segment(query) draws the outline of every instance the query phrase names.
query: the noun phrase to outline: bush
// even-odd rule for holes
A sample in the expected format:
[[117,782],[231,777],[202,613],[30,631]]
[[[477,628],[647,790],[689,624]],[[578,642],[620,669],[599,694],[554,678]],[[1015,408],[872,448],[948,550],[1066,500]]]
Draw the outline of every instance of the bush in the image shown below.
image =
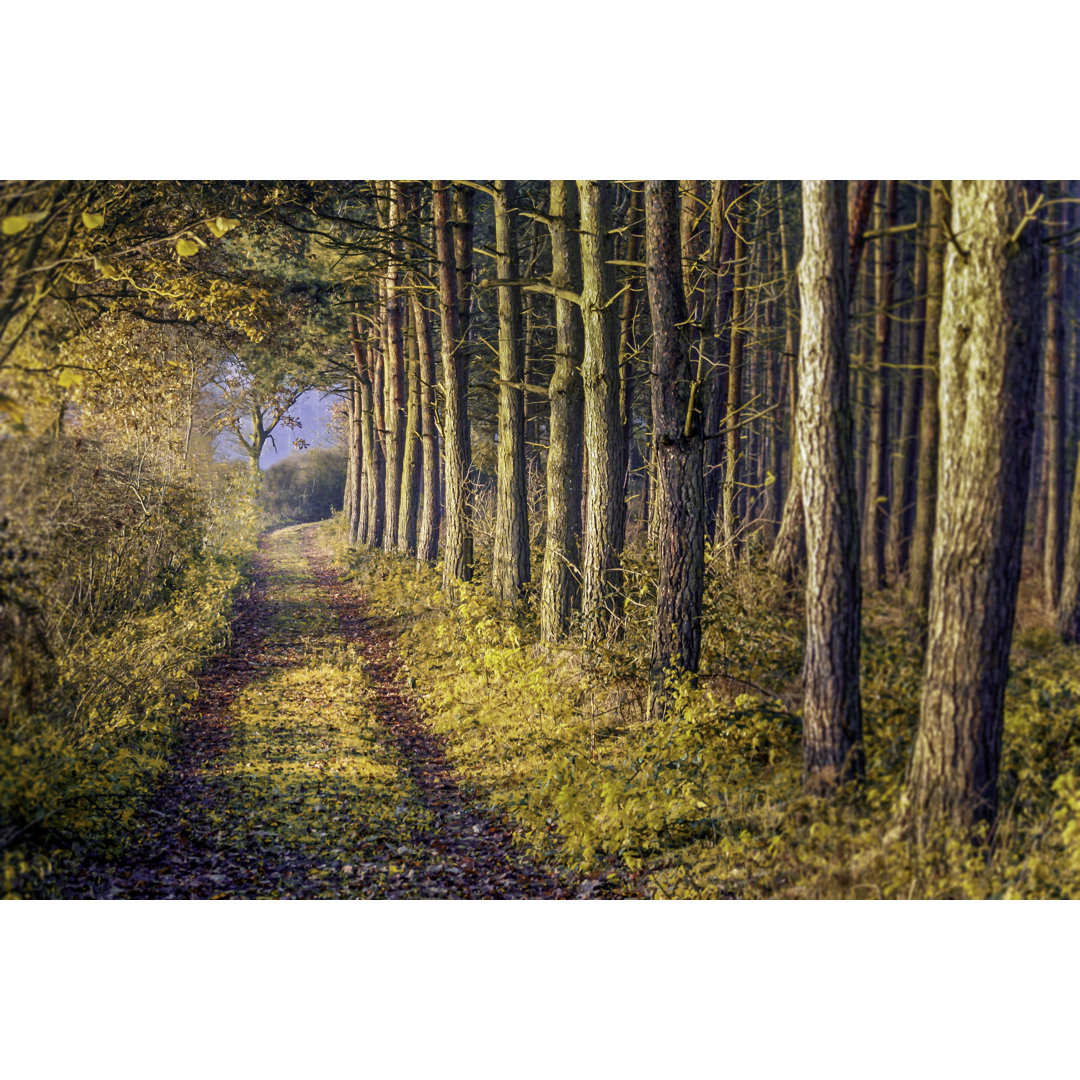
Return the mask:
[[342,509],[347,463],[344,451],[314,448],[288,456],[265,471],[257,502],[269,525],[290,524],[323,520]]
[[46,850],[120,841],[135,804],[164,765],[179,711],[195,694],[194,672],[224,640],[231,601],[253,547],[254,523],[247,478],[230,464],[184,469],[169,454],[137,453],[115,440],[78,436],[7,439],[0,483],[0,629],[7,645],[0,655],[0,843],[4,895],[17,895],[47,870]]

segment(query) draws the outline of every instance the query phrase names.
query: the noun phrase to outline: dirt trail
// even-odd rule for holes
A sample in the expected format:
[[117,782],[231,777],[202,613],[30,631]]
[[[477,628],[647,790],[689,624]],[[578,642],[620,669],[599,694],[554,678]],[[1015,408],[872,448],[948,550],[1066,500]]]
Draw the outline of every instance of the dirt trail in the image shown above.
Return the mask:
[[399,681],[400,661],[388,633],[365,615],[362,598],[315,547],[313,527],[271,533],[260,542],[250,592],[238,603],[229,651],[212,662],[199,680],[200,692],[158,791],[137,816],[133,841],[120,858],[91,856],[61,872],[53,894],[67,898],[569,898],[590,892],[555,869],[536,865],[513,845],[508,827],[464,795],[438,741],[421,720],[414,695]]

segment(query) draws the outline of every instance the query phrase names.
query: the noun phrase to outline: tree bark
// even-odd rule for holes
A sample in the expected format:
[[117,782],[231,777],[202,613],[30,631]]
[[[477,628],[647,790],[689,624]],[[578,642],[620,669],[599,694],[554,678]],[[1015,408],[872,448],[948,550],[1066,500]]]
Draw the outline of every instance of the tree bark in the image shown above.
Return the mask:
[[[733,227],[735,232],[733,292],[729,332],[730,346],[728,355],[725,460],[721,503],[722,543],[726,565],[731,566],[737,558],[740,546],[737,500],[742,477],[742,390],[745,329],[742,325],[745,317],[746,247],[743,229],[737,224],[741,216],[733,209],[728,210],[729,219],[734,215]],[[738,200],[742,187],[740,183],[734,197]]]
[[658,553],[660,570],[650,663],[649,715],[655,720],[662,719],[672,706],[671,676],[680,672],[697,672],[700,650],[704,557],[703,451],[700,398],[695,392],[695,378],[686,331],[688,317],[680,275],[677,187],[675,181],[650,181],[646,186],[646,271],[653,335],[653,360],[651,382],[653,422],[657,451],[658,496],[661,503]]
[[1041,302],[1041,229],[1025,212],[1036,194],[1032,186],[1013,181],[956,181],[952,191],[951,241],[946,254],[941,340],[939,499],[926,663],[919,724],[906,791],[905,813],[920,839],[935,821],[944,820],[965,828],[994,818],[997,806],[1004,695],[1016,601],[1030,464],[1034,392],[1039,368],[1040,320],[1032,317]]
[[388,187],[389,207],[390,257],[386,273],[384,298],[385,336],[384,412],[386,477],[385,482],[385,528],[383,540],[384,551],[395,551],[398,547],[398,530],[402,475],[405,447],[405,368],[403,338],[402,300],[399,287],[400,265],[400,244],[396,236],[402,221],[402,197],[399,181],[390,181]]
[[[584,410],[582,375],[583,330],[580,307],[570,299],[555,297],[556,332],[555,365],[548,387],[550,405],[547,468],[547,506],[545,551],[541,584],[541,632],[545,641],[562,639],[568,630],[578,592],[580,553]],[[551,181],[549,214],[552,254],[552,286],[580,293],[580,261],[576,231],[578,223],[576,189],[570,181]]]
[[[397,551],[402,554],[413,556],[417,550],[418,512],[420,497],[421,467],[420,400],[421,396],[419,351],[415,321],[411,316],[407,319],[406,346],[406,375],[407,397],[404,431],[403,458],[397,532]],[[408,313],[407,295],[402,297],[403,310]]]
[[441,508],[441,497],[439,463],[439,449],[435,410],[436,380],[435,360],[427,311],[414,288],[410,297],[413,322],[416,328],[419,363],[420,391],[421,476],[422,497],[417,544],[417,563],[433,564],[437,557]]
[[926,303],[922,359],[923,363],[923,386],[919,426],[919,455],[915,499],[915,516],[911,546],[908,594],[911,606],[924,615],[928,609],[932,569],[932,547],[936,515],[939,421],[938,398],[940,360],[940,327],[944,284],[945,238],[944,223],[948,208],[946,183],[935,179],[931,184],[928,240]]
[[349,546],[356,546],[359,536],[363,495],[362,484],[363,468],[362,445],[362,409],[360,385],[357,378],[351,378],[350,382],[349,399],[349,497],[347,501],[348,540]]
[[[519,601],[530,575],[529,542],[526,493],[524,358],[521,334],[521,297],[519,285],[498,287],[498,339],[499,369],[495,530],[492,560],[492,589],[497,598],[510,605]],[[517,281],[519,277],[515,220],[515,183],[497,179],[494,183],[494,208],[497,281]]]
[[799,268],[801,319],[797,426],[807,547],[806,642],[804,659],[803,780],[809,792],[825,794],[849,777],[863,774],[859,685],[859,643],[861,608],[858,531],[853,466],[853,438],[849,397],[846,188],[843,182],[805,181],[803,187],[803,253]]
[[711,536],[715,534],[720,515],[725,445],[722,435],[727,397],[727,370],[730,348],[730,326],[734,276],[735,233],[728,213],[741,187],[740,181],[712,181],[709,259],[713,275],[711,364],[708,372],[703,405],[706,532]]
[[383,494],[384,468],[383,443],[378,431],[375,412],[375,391],[372,374],[377,365],[370,346],[365,350],[355,316],[350,316],[351,338],[360,393],[361,443],[361,459],[363,463],[362,494],[357,540],[368,546],[380,546],[382,541],[384,504]]
[[[867,469],[868,473],[863,524],[863,546],[869,588],[878,590],[885,585],[886,569],[885,549],[890,508],[889,501],[890,397],[892,378],[888,365],[892,322],[891,309],[895,276],[896,250],[895,233],[888,232],[877,240],[874,356],[871,371],[871,421]],[[880,223],[885,230],[891,230],[896,222],[898,188],[896,179],[886,181],[885,204]]]
[[471,459],[469,424],[467,409],[468,363],[460,328],[458,272],[449,212],[450,193],[448,181],[433,181],[433,210],[438,266],[444,409],[443,418],[445,498],[444,587],[451,593],[456,582],[472,580],[473,546],[467,500],[467,482]]
[[1061,585],[1065,539],[1066,492],[1065,487],[1065,444],[1066,394],[1064,352],[1064,321],[1062,314],[1064,287],[1064,255],[1060,242],[1052,242],[1049,248],[1046,307],[1043,392],[1045,472],[1044,477],[1046,504],[1043,574],[1044,599],[1048,610],[1056,611]]
[[927,248],[921,237],[925,206],[924,198],[917,199],[915,268],[913,281],[915,297],[913,316],[904,345],[905,365],[902,386],[903,391],[898,444],[892,456],[892,488],[893,508],[888,520],[887,564],[893,580],[900,582],[907,570],[914,515],[914,492],[917,473],[918,451],[918,423],[923,387],[922,357],[924,340],[927,270]]
[[586,453],[588,460],[583,563],[583,625],[586,638],[593,641],[620,630],[623,608],[621,554],[624,542],[626,445],[620,417],[618,354],[612,304],[614,279],[611,265],[610,214],[610,181],[578,181],[581,223],[580,240],[582,267],[582,313],[585,344],[583,366]]

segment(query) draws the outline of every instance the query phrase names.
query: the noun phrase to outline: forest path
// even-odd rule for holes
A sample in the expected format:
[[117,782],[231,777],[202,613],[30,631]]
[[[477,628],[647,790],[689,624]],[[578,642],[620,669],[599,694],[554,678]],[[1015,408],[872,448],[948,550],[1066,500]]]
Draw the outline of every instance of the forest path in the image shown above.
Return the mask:
[[435,736],[422,724],[414,696],[398,680],[399,662],[393,640],[366,613],[357,588],[345,585],[314,542],[314,526],[282,529],[261,539],[250,594],[237,605],[231,647],[201,674],[199,700],[190,712],[160,790],[138,816],[134,840],[122,857],[88,859],[56,885],[66,898],[561,898],[575,895],[566,878],[529,861],[513,844],[508,829],[464,796]]

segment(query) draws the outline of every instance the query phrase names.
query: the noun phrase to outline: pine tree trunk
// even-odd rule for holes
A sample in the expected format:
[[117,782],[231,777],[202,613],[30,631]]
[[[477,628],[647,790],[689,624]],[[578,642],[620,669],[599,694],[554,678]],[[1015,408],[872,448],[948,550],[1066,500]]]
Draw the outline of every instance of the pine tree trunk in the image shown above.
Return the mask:
[[358,541],[363,493],[362,488],[363,463],[362,454],[362,438],[361,395],[359,381],[354,377],[350,380],[349,401],[349,488],[346,511],[346,520],[348,524],[348,544],[355,547]]
[[[498,290],[498,341],[499,365],[496,497],[496,514],[492,561],[492,586],[495,596],[507,604],[519,601],[530,573],[526,493],[526,471],[524,425],[524,359],[521,334],[521,298],[519,286],[500,286]],[[514,281],[519,279],[516,234],[514,181],[496,180],[494,184],[494,207],[497,280]]]
[[[892,378],[888,367],[892,320],[890,309],[892,303],[896,258],[896,234],[888,233],[877,240],[874,353],[871,374],[872,386],[867,486],[863,524],[863,549],[865,556],[868,584],[871,589],[880,589],[885,585],[886,568],[885,551],[889,512],[890,395]],[[881,218],[882,227],[887,230],[896,226],[898,181],[889,179],[886,183],[885,205]]]
[[[631,285],[622,295],[620,310],[619,326],[620,413],[627,449],[627,474],[626,497],[630,496],[630,477],[640,471],[645,463],[638,450],[633,428],[633,408],[635,393],[635,357],[636,349],[635,322],[637,313],[639,289],[633,284],[633,276],[639,272],[631,266],[628,270],[628,281]],[[641,231],[643,208],[643,186],[637,185],[632,189],[630,203],[627,211],[625,260],[630,263],[639,262],[641,255]]]
[[385,551],[395,551],[398,547],[399,512],[405,444],[405,373],[402,300],[399,287],[399,243],[395,236],[402,219],[401,190],[398,181],[390,181],[388,187],[389,207],[390,257],[386,273],[384,298],[385,336],[384,408],[386,477],[385,484],[385,526],[383,545]]
[[614,292],[614,278],[611,265],[610,214],[610,181],[578,181],[581,225],[580,240],[582,267],[582,314],[584,330],[584,357],[582,370],[584,389],[585,435],[588,462],[583,563],[583,624],[587,640],[596,640],[620,629],[623,606],[621,557],[625,527],[624,481],[626,465],[626,444],[620,416],[620,391],[616,331],[611,303]]
[[863,772],[859,683],[859,643],[861,608],[858,529],[853,468],[853,440],[849,397],[846,188],[844,182],[806,181],[803,186],[803,252],[799,267],[801,318],[797,428],[807,545],[806,640],[804,660],[803,779],[808,791],[825,794],[849,777]]
[[1039,369],[1041,278],[1041,228],[1035,220],[1025,220],[1025,208],[1036,195],[1032,186],[1012,181],[956,181],[952,191],[951,241],[946,255],[941,334],[939,497],[927,653],[919,724],[906,791],[906,817],[920,839],[935,821],[946,820],[963,827],[994,819],[997,805],[1004,694],[1016,601],[1030,464],[1034,393]]
[[383,496],[384,470],[383,444],[379,435],[375,411],[375,388],[373,384],[372,373],[378,365],[370,345],[365,349],[355,316],[350,316],[351,338],[360,393],[361,459],[363,463],[362,494],[357,539],[366,546],[380,546],[382,542],[384,502]]
[[938,394],[940,362],[940,326],[944,286],[945,234],[943,222],[948,211],[947,192],[944,181],[934,180],[931,184],[928,239],[926,302],[922,358],[923,366],[923,387],[919,425],[919,453],[915,499],[915,517],[911,545],[908,595],[911,606],[924,615],[928,610],[932,568],[932,547],[936,516],[939,415]]
[[345,395],[346,409],[346,475],[344,488],[342,513],[347,530],[352,517],[353,498],[355,474],[353,450],[354,416],[354,405],[355,387],[353,379],[348,379]]
[[779,208],[779,221],[782,267],[784,280],[785,360],[789,374],[788,386],[791,439],[790,470],[787,494],[775,543],[770,558],[770,568],[787,581],[791,581],[805,560],[805,522],[802,502],[801,471],[795,425],[798,397],[798,366],[797,321],[794,281],[795,277],[790,262],[790,249],[787,237],[785,206],[781,198]]
[[472,575],[473,547],[467,500],[467,484],[471,458],[469,423],[467,410],[468,360],[460,328],[459,300],[461,295],[449,211],[450,191],[447,181],[433,181],[433,210],[438,266],[444,409],[443,418],[445,499],[444,588],[452,592],[456,581],[469,581]]
[[[735,215],[734,223],[735,235],[733,292],[729,333],[730,345],[728,356],[725,452],[725,460],[721,504],[722,545],[726,564],[731,567],[737,558],[741,544],[737,500],[742,478],[742,393],[743,371],[746,265],[747,253],[743,230],[738,225],[740,215],[729,209],[729,217]],[[736,193],[736,200],[742,192],[740,185]]]
[[[401,487],[397,533],[397,552],[407,555],[415,555],[417,550],[418,512],[420,497],[421,467],[420,401],[421,395],[419,353],[415,320],[409,316],[406,337],[406,376],[407,394]],[[403,311],[408,312],[407,297],[402,296]]]
[[711,364],[707,376],[703,406],[706,533],[714,537],[721,518],[721,504],[725,442],[722,437],[728,390],[727,371],[730,349],[730,326],[733,291],[735,235],[728,213],[742,187],[739,181],[712,181],[709,259],[713,276]]
[[1066,394],[1064,354],[1064,321],[1062,314],[1064,279],[1064,255],[1060,242],[1050,243],[1047,280],[1043,390],[1046,512],[1043,571],[1044,598],[1048,610],[1054,611],[1057,606],[1061,585],[1065,539],[1066,494],[1065,485],[1065,442]]
[[[556,334],[555,365],[548,387],[550,405],[547,468],[547,505],[545,550],[541,586],[541,630],[544,641],[560,640],[568,630],[578,592],[580,550],[583,455],[584,403],[581,372],[583,335],[580,307],[570,299],[555,297]],[[549,215],[552,255],[552,286],[580,293],[580,260],[576,231],[578,223],[576,189],[571,181],[551,181]]]
[[416,289],[411,294],[411,307],[413,322],[416,327],[419,358],[422,499],[417,544],[417,563],[432,564],[437,557],[441,509],[441,496],[439,466],[439,448],[435,409],[436,381],[435,360],[427,311],[420,298]]
[[658,550],[660,572],[651,651],[649,713],[653,719],[662,719],[671,707],[672,689],[668,679],[677,672],[697,672],[700,650],[704,555],[704,511],[700,398],[694,394],[694,376],[686,335],[687,312],[680,280],[677,186],[673,180],[646,184],[646,271],[653,335],[653,361],[651,379],[653,424],[656,437],[661,529]]
[[[925,298],[927,274],[927,249],[924,243],[918,242],[915,257],[914,287],[915,299],[913,316],[904,345],[905,365],[902,386],[903,393],[899,429],[899,443],[892,457],[892,481],[893,507],[888,523],[887,565],[893,580],[899,582],[906,575],[914,514],[914,494],[918,457],[918,423],[923,387],[922,360],[925,320]],[[917,202],[916,223],[916,238],[920,237],[924,203],[921,197]]]

